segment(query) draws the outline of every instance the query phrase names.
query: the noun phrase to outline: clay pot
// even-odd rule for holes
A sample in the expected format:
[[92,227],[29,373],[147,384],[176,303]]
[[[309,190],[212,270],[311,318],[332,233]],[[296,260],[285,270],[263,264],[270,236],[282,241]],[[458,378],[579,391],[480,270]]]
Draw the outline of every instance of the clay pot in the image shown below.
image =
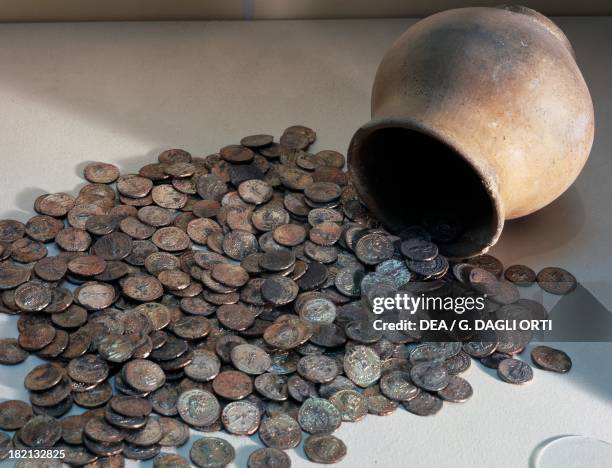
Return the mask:
[[588,89],[575,61],[572,48],[562,31],[548,19],[535,11],[522,7],[454,9],[430,16],[410,27],[388,50],[378,69],[372,91],[371,109],[372,119],[355,133],[348,150],[350,174],[357,190],[368,207],[390,228],[397,232],[410,225],[425,224],[432,228],[443,252],[451,257],[465,257],[484,252],[498,240],[505,220],[527,215],[545,206],[561,195],[578,176],[590,152],[594,129],[593,107]]

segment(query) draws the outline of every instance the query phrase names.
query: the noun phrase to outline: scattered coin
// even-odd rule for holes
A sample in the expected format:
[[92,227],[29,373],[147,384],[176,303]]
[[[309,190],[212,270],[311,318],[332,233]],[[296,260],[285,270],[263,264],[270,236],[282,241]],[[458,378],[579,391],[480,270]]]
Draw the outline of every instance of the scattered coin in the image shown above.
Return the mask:
[[442,409],[443,403],[441,399],[427,392],[420,392],[415,398],[405,402],[403,402],[403,406],[410,412],[419,416],[430,416],[436,414]]
[[501,379],[508,383],[517,384],[523,384],[532,380],[533,376],[533,372],[530,366],[526,363],[517,359],[511,358],[500,361],[497,370],[498,374]]
[[569,293],[575,289],[577,284],[574,276],[564,269],[555,267],[548,267],[541,270],[537,275],[537,281],[539,286],[547,292],[558,295],[564,295]]
[[189,453],[192,461],[195,465],[201,468],[220,468],[228,465],[235,459],[235,450],[228,442],[223,439],[214,437],[204,437],[194,441]]
[[347,454],[347,446],[339,439],[332,435],[327,435],[311,435],[304,441],[304,451],[308,459],[316,463],[331,464],[339,462]]
[[250,454],[247,463],[248,468],[291,468],[291,461],[289,456],[281,450],[274,448],[259,448]]
[[568,373],[572,366],[571,358],[563,351],[546,346],[536,346],[531,352],[531,358],[533,363],[540,368],[560,373]]

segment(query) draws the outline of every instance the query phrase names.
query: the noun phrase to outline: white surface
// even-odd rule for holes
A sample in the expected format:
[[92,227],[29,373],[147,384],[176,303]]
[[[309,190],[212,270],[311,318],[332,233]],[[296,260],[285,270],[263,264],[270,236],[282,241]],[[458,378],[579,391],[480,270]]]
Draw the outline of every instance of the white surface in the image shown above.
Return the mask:
[[[27,220],[35,197],[44,192],[73,191],[83,182],[80,173],[87,160],[115,161],[124,172],[134,171],[155,158],[162,148],[183,147],[197,155],[206,155],[253,132],[269,132],[278,136],[287,125],[302,123],[316,128],[319,137],[315,148],[345,151],[352,133],[369,118],[369,94],[376,67],[386,48],[413,20],[300,21],[296,22],[0,25],[0,155],[1,181],[0,216]],[[549,439],[563,434],[581,434],[612,442],[612,346],[605,344],[562,344],[574,361],[574,369],[566,376],[537,371],[533,383],[521,388],[502,383],[491,373],[474,364],[465,374],[476,390],[473,399],[464,405],[448,405],[434,418],[419,418],[401,410],[388,417],[370,417],[358,424],[343,424],[337,433],[348,445],[348,454],[341,466],[493,467],[500,468],[526,467],[535,448]],[[612,308],[611,161],[608,154],[612,145],[612,18],[565,18],[558,21],[572,42],[595,103],[597,127],[593,153],[577,183],[559,201],[528,218],[509,223],[494,253],[508,264],[519,262],[538,268],[555,264],[571,270],[608,309]],[[21,385],[24,374],[38,361],[32,358],[17,368],[0,367],[1,397],[28,399]],[[249,453],[259,444],[258,439],[225,436],[237,447],[237,466],[244,466]],[[15,336],[14,318],[0,316],[1,336]],[[290,452],[294,466],[308,466],[301,449]]]

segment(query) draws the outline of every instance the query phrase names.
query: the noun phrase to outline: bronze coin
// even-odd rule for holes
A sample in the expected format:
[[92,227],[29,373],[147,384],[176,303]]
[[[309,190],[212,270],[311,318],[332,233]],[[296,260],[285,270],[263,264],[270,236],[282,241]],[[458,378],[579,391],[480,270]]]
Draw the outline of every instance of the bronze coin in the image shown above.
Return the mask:
[[523,285],[528,285],[536,281],[536,275],[534,271],[530,268],[524,265],[511,265],[505,270],[504,275],[505,279],[520,286]]
[[28,446],[34,448],[51,448],[61,437],[61,425],[58,420],[52,417],[44,415],[37,415],[28,420],[25,424],[19,431],[19,439]]
[[20,400],[7,400],[0,403],[0,429],[7,430],[16,430],[24,426],[29,419],[33,417],[33,414],[31,406]]
[[75,201],[73,197],[64,193],[56,193],[54,194],[48,194],[40,196],[36,201],[34,207],[37,212],[47,215],[57,217],[64,217],[74,205]]
[[167,164],[171,164],[184,162],[188,163],[192,161],[192,157],[190,153],[185,150],[181,149],[168,149],[159,154],[158,159],[160,163]]
[[69,444],[78,445],[82,444],[83,437],[83,428],[87,420],[86,416],[82,415],[74,415],[65,417],[61,420],[62,432],[62,439]]
[[152,410],[152,404],[146,399],[128,396],[116,396],[110,400],[109,404],[113,411],[128,417],[141,417],[148,416]]
[[194,215],[200,218],[211,218],[216,216],[221,206],[218,200],[200,200],[193,204],[192,210]]
[[82,285],[74,291],[74,296],[76,301],[87,310],[99,310],[109,307],[114,301],[116,296],[114,287],[108,284],[99,282],[89,282]]
[[162,386],[165,382],[165,374],[158,364],[145,359],[134,359],[126,364],[122,370],[123,375],[126,381],[129,385],[137,390],[145,392],[153,391]]
[[276,227],[273,232],[273,239],[281,245],[292,247],[300,244],[305,241],[306,235],[306,231],[303,226],[294,224],[286,224]]
[[273,142],[273,136],[265,134],[256,134],[254,135],[250,135],[242,138],[240,142],[241,145],[251,148],[258,148],[266,146]]
[[61,356],[62,357],[68,359],[80,356],[86,353],[90,345],[92,340],[91,335],[87,331],[83,329],[79,329],[79,330],[69,335],[69,340],[68,347],[64,351]]
[[177,214],[176,210],[164,208],[160,206],[151,205],[149,206],[145,206],[139,209],[136,215],[139,220],[146,224],[156,227],[169,226],[176,218]]
[[26,234],[33,239],[40,242],[48,242],[54,239],[57,234],[64,228],[64,224],[61,220],[45,215],[39,215],[33,217],[26,223],[25,228]]
[[87,165],[84,169],[84,177],[89,181],[93,183],[109,184],[115,181],[120,176],[119,168],[112,164],[101,162],[94,162]]
[[234,163],[245,163],[249,162],[253,160],[254,155],[253,151],[246,147],[241,145],[229,145],[222,148],[219,153],[223,159],[229,162]]
[[48,358],[53,358],[57,357],[64,352],[68,345],[69,341],[69,337],[68,333],[62,330],[56,330],[56,334],[52,342],[48,345],[37,352],[38,356]]
[[74,380],[80,382],[92,384],[97,384],[104,381],[108,375],[109,371],[109,368],[105,360],[94,354],[86,354],[86,355],[72,359],[67,367],[68,375]]
[[96,204],[90,203],[83,204],[77,204],[68,212],[67,217],[69,224],[73,227],[85,230],[86,223],[89,217],[99,215],[107,214],[107,209],[104,208]]
[[153,252],[146,257],[144,264],[145,268],[147,272],[154,276],[158,275],[162,271],[167,269],[170,270],[177,269],[180,265],[180,260],[172,254],[165,252]]
[[153,301],[162,296],[163,292],[163,287],[158,279],[150,275],[142,274],[130,275],[122,279],[121,282],[122,292],[128,297],[135,300],[144,302]]
[[152,240],[155,245],[162,250],[170,252],[175,252],[184,250],[188,248],[190,244],[190,239],[186,232],[176,227],[165,227],[156,231],[152,236]]
[[186,204],[188,199],[187,195],[177,190],[171,185],[164,184],[156,186],[152,189],[151,194],[154,203],[163,208],[174,209],[178,209],[183,208]]
[[11,338],[2,338],[0,341],[0,364],[11,365],[17,364],[23,362],[30,354],[19,346],[17,339]]
[[31,271],[27,268],[23,268],[6,262],[1,264],[0,265],[0,289],[10,289],[15,288],[21,284],[27,282],[31,275]]
[[133,242],[131,237],[124,233],[114,232],[99,238],[93,246],[93,253],[107,261],[120,260],[128,256],[132,249]]
[[273,193],[273,189],[266,181],[255,179],[243,181],[238,187],[238,192],[240,196],[244,201],[257,205],[265,203],[271,199]]
[[120,230],[132,238],[141,240],[150,238],[156,232],[154,227],[144,223],[137,218],[131,216],[122,219],[119,224]]
[[212,326],[210,321],[205,317],[197,315],[189,315],[181,318],[175,322],[172,327],[172,331],[181,338],[188,339],[199,339],[205,337],[211,330]]
[[103,416],[97,416],[89,419],[84,426],[83,434],[92,440],[104,443],[115,443],[123,441],[127,434],[124,430],[113,426],[107,422]]
[[318,165],[323,166],[327,166],[336,168],[340,169],[344,167],[345,163],[345,157],[341,153],[331,150],[324,150],[315,154],[315,159]]
[[58,233],[55,238],[55,242],[63,249],[69,252],[82,252],[87,250],[91,244],[91,235],[85,230],[72,227],[67,227]]
[[191,277],[186,273],[181,270],[177,269],[172,270],[168,269],[159,273],[157,277],[164,287],[173,290],[182,290],[186,288],[190,285],[191,281]]
[[252,311],[243,304],[238,303],[236,304],[221,305],[217,310],[217,318],[222,325],[232,330],[240,331],[245,330],[251,326],[254,322],[255,316]]
[[142,176],[133,174],[129,174],[124,176],[119,177],[117,181],[117,190],[123,195],[132,198],[141,198],[147,196],[154,186],[151,180]]
[[214,220],[207,218],[198,218],[189,222],[187,226],[187,234],[191,240],[199,244],[206,244],[209,235],[213,234],[215,232],[222,232],[221,226]]
[[295,281],[285,277],[279,276],[266,279],[262,285],[261,290],[262,297],[269,303],[278,306],[287,304],[293,301],[297,296],[299,289]]
[[250,377],[246,374],[242,372],[233,370],[229,370],[219,373],[214,379],[212,384],[214,392],[221,397],[231,400],[241,400],[253,392],[253,383]]
[[0,241],[12,243],[10,242],[16,242],[15,241],[24,237],[25,233],[25,226],[22,222],[8,219],[9,220],[0,220]]
[[88,390],[81,392],[73,392],[74,402],[78,405],[84,408],[97,408],[107,403],[113,395],[113,389],[108,382],[104,382]]
[[106,443],[95,441],[86,436],[83,436],[83,444],[85,448],[96,455],[103,457],[109,457],[120,454],[123,450],[124,446],[123,442],[110,443]]
[[315,289],[324,284],[327,279],[328,275],[328,271],[326,266],[319,262],[311,262],[308,266],[306,273],[296,282],[301,290],[308,291]]
[[548,267],[543,269],[538,273],[537,278],[538,285],[544,290],[550,293],[558,295],[564,295],[573,291],[577,285],[576,278],[569,272],[561,268],[555,267]]
[[249,275],[244,268],[228,263],[218,263],[213,266],[211,274],[214,279],[230,287],[234,287],[235,288],[243,286],[249,279]]
[[11,249],[11,257],[16,261],[23,263],[28,263],[37,261],[45,257],[48,252],[46,246],[40,242],[27,238],[21,238],[12,243]]
[[165,173],[175,178],[185,178],[193,176],[196,171],[196,165],[190,162],[178,161],[180,162],[175,162],[168,165],[164,168]]
[[19,346],[25,350],[32,351],[40,350],[52,342],[55,336],[56,332],[54,327],[47,323],[36,323],[38,324],[33,324],[19,333],[18,342]]
[[335,200],[340,197],[342,190],[337,184],[326,182],[314,182],[304,189],[304,193],[307,198],[318,203],[326,203]]
[[64,375],[64,370],[59,365],[52,363],[48,363],[39,365],[32,369],[25,377],[24,384],[27,389],[31,391],[40,391],[49,389],[58,384]]
[[67,271],[67,263],[65,259],[58,256],[46,257],[38,261],[34,267],[34,271],[38,277],[46,281],[58,281],[63,278]]
[[32,312],[40,311],[50,304],[52,297],[52,291],[43,284],[35,281],[31,281],[20,285],[15,291],[14,298],[15,304],[21,311]]
[[102,258],[95,255],[83,255],[75,258],[68,262],[68,270],[75,274],[87,277],[101,274],[106,268],[106,261]]
[[[59,383],[49,389],[36,392],[30,392],[30,400],[33,405],[34,412],[36,412],[38,407],[64,406],[60,404],[65,401],[70,396],[72,388],[70,380],[66,377],[63,377]],[[68,410],[72,403],[68,401]],[[59,414],[62,414],[66,411],[60,411]]]
[[256,237],[250,232],[239,230],[235,230],[225,235],[223,242],[223,249],[226,254],[233,259],[237,260],[241,260],[249,255],[258,251],[258,243]]
[[491,273],[498,278],[502,275],[503,271],[503,264],[496,258],[491,255],[487,254],[483,254],[476,257],[471,258],[466,261],[475,267],[483,269]]
[[214,200],[219,201],[228,192],[228,186],[217,174],[206,174],[197,178],[196,188],[198,195],[205,200]]
[[342,228],[337,223],[331,222],[325,222],[315,225],[309,232],[309,237],[311,241],[320,246],[330,246],[336,243],[340,239],[342,232]]

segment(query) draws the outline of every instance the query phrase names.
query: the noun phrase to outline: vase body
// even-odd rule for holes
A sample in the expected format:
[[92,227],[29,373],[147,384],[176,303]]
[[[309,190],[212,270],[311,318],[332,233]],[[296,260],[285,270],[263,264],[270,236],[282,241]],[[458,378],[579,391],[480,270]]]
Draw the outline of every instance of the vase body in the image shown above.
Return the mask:
[[[498,240],[505,220],[527,215],[545,206],[561,195],[574,181],[586,162],[592,145],[594,128],[593,106],[587,86],[575,61],[571,45],[560,29],[539,13],[523,7],[463,8],[437,13],[414,24],[388,50],[379,66],[372,91],[370,120],[355,133],[348,151],[350,177],[366,205],[390,228],[396,231],[415,224],[440,223],[442,252],[453,257],[467,257],[484,252]],[[444,239],[444,228],[453,232]]]

